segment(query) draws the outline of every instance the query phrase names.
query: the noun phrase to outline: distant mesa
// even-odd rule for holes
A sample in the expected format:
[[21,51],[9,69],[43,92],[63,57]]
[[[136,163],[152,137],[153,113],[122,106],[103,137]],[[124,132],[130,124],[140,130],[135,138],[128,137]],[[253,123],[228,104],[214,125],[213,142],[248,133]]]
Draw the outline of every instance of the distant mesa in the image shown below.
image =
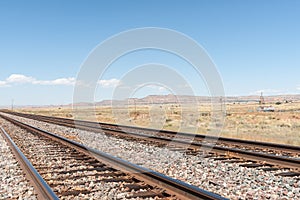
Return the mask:
[[[117,104],[124,105],[138,105],[161,104],[174,104],[179,103],[183,104],[206,103],[210,103],[213,101],[219,102],[224,100],[228,103],[246,103],[251,102],[255,103],[255,102],[259,103],[260,99],[260,95],[242,96],[229,96],[224,99],[217,97],[212,98],[208,96],[200,96],[178,95],[174,95],[170,94],[168,95],[151,95],[141,98],[130,98],[123,100],[103,100],[94,104],[85,102],[75,103],[74,106],[104,106],[119,105]],[[266,102],[273,103],[281,102],[283,103],[287,103],[296,101],[300,101],[300,94],[298,95],[287,95],[265,96],[264,98]]]

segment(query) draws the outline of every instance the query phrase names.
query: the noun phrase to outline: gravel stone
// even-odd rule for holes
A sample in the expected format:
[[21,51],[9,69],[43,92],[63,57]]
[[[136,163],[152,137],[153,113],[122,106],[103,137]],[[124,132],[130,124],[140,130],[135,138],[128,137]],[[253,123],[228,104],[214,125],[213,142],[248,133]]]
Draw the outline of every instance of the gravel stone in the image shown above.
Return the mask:
[[15,116],[10,116],[13,118],[40,128],[57,134],[65,137],[74,138],[81,143],[90,147],[100,150],[129,161],[159,172],[209,191],[216,193],[231,199],[300,199],[300,177],[286,177],[276,176],[277,173],[285,172],[287,170],[268,171],[264,171],[260,169],[240,167],[238,163],[228,163],[210,158],[204,158],[202,154],[194,155],[189,155],[184,152],[177,151],[173,151],[165,147],[160,147],[149,144],[126,140],[105,135],[105,134],[79,130],[71,128],[55,125]]
[[27,199],[32,200],[37,199],[37,197],[34,190],[34,187],[30,185],[29,181],[26,179],[24,173],[20,167],[17,160],[16,160],[12,151],[6,142],[1,133],[0,136],[0,181],[1,179],[0,188],[0,199]]

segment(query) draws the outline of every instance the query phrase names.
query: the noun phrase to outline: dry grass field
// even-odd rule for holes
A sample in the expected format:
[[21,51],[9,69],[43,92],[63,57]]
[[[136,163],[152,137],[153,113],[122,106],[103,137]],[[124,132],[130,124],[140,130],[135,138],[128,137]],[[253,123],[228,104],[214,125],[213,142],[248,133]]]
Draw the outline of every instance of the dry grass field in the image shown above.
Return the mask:
[[[201,134],[210,134],[211,127],[210,124],[211,120],[210,105],[203,105],[196,108],[192,106],[182,108],[178,105],[167,104],[163,105],[148,106],[143,105],[115,108],[113,109],[108,106],[100,106],[90,111],[83,109],[82,114],[74,113],[71,107],[52,107],[26,108],[15,110],[20,112],[62,117],[73,118],[78,115],[83,119],[109,123],[125,124],[145,127],[162,128],[168,130],[190,132],[197,132]],[[226,104],[226,116],[224,125],[219,136],[270,142],[281,143],[295,145],[300,145],[300,102],[294,102],[292,103],[284,103],[279,105],[269,104],[276,108],[275,112],[257,112],[258,103],[231,103]]]

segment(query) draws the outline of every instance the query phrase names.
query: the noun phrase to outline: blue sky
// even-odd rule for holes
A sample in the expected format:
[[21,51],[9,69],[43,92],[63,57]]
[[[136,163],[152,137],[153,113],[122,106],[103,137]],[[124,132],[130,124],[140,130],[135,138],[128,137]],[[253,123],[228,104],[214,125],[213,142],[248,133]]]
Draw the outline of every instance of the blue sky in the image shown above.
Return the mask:
[[[262,90],[267,94],[300,94],[300,88],[300,1],[295,0],[279,1],[274,0],[254,1],[237,1],[206,0],[184,1],[158,0],[148,1],[144,0],[118,1],[41,1],[29,1],[0,0],[0,7],[0,105],[9,105],[12,99],[19,105],[67,104],[72,102],[74,81],[82,63],[97,45],[109,37],[125,30],[143,27],[159,27],[173,29],[191,37],[204,47],[215,63],[222,77],[226,95],[245,95],[256,94]],[[154,52],[145,52],[141,54],[130,55],[114,65],[103,78],[99,85],[95,95],[97,100],[109,98],[113,87],[125,72],[134,65],[153,61],[170,64],[194,84],[198,83],[193,74],[183,62],[172,56]],[[140,96],[156,91],[144,89]]]

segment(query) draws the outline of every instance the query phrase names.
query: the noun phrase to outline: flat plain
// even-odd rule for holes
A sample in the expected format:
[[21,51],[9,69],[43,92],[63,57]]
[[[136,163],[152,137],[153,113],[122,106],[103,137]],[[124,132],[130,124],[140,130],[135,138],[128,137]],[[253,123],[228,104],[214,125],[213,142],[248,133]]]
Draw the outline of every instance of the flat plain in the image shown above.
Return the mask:
[[224,121],[220,124],[218,129],[213,126],[214,117],[212,117],[212,108],[210,104],[203,104],[196,106],[171,104],[141,105],[131,105],[120,107],[102,106],[98,106],[90,108],[83,107],[76,111],[70,106],[33,107],[19,108],[14,111],[20,112],[60,117],[81,119],[85,120],[129,125],[169,130],[221,136],[226,137],[262,141],[295,145],[300,145],[300,102],[296,102],[282,103],[278,105],[275,103],[271,103],[265,106],[273,106],[276,112],[262,112],[257,110],[259,106],[258,103],[250,102],[248,103],[226,103],[224,110]]

